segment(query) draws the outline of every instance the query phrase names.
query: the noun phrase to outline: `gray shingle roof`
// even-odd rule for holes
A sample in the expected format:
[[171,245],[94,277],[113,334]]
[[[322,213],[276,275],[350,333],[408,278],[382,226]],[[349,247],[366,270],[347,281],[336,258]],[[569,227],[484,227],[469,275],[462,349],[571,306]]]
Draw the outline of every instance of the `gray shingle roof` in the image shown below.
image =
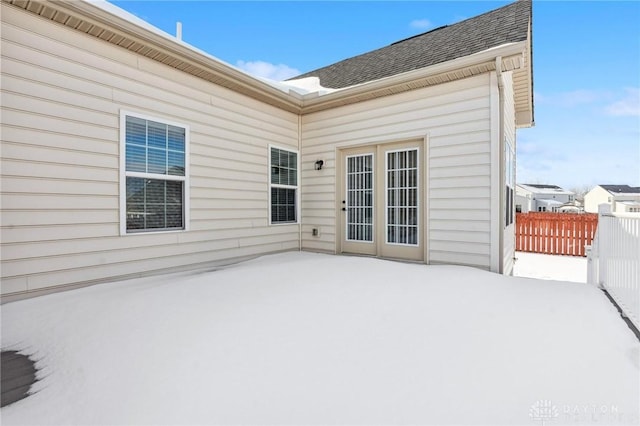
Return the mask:
[[540,189],[563,189],[560,187],[555,185],[541,184],[522,184],[524,185]]
[[329,66],[305,73],[292,79],[304,78],[314,76],[319,77],[321,85],[328,88],[342,88],[418,69],[459,58],[507,43],[523,41],[527,39],[529,21],[531,17],[531,0],[520,0],[497,9],[452,25],[441,27],[373,51],[338,62]]
[[598,185],[600,186],[606,190],[613,194],[620,193],[624,193],[628,194],[635,193],[640,193],[640,187],[632,187],[628,185]]

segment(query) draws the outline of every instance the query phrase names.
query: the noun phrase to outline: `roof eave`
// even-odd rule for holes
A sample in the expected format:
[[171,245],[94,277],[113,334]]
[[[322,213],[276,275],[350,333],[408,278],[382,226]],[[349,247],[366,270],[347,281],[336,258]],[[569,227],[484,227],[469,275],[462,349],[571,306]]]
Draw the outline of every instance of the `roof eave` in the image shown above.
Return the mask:
[[534,107],[533,76],[533,57],[531,16],[528,23],[526,45],[526,49],[523,56],[525,63],[526,74],[524,76],[525,83],[526,88],[521,90],[515,94],[516,108],[516,127],[519,128],[533,127],[535,124]]

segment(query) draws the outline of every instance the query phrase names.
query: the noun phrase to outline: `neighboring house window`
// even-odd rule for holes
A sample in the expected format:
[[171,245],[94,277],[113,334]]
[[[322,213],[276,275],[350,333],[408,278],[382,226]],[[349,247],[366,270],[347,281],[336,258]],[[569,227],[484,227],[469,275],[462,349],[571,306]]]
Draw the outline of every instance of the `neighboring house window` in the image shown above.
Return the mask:
[[540,207],[538,207],[538,212],[546,212],[546,207],[542,206]]
[[188,225],[188,188],[187,156],[189,132],[187,126],[154,119],[130,113],[121,112],[121,147],[124,154],[121,160],[121,234],[161,231],[186,230]]
[[287,223],[297,223],[298,173],[298,152],[272,147],[270,149],[270,216],[272,224]]
[[516,207],[516,213],[521,213],[522,211],[522,206],[519,204],[517,204]]

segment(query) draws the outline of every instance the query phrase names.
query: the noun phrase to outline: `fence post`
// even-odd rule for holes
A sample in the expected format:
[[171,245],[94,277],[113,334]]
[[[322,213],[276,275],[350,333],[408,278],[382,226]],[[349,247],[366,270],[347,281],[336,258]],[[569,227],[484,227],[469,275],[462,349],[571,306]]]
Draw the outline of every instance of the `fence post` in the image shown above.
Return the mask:
[[600,261],[600,252],[602,252],[602,248],[604,248],[604,253],[607,253],[609,247],[600,247],[604,244],[608,244],[610,243],[608,234],[606,239],[601,241],[600,237],[602,228],[606,226],[608,230],[610,227],[604,224],[606,219],[602,218],[606,215],[611,214],[611,205],[606,203],[598,204],[598,226],[596,230],[596,236],[598,244],[597,262],[595,266],[597,271],[597,284],[599,288],[604,288],[604,283],[607,279],[608,271],[608,259],[605,258],[603,262]]
[[599,280],[599,276],[598,271],[599,263],[597,243],[597,234],[593,241],[593,245],[587,245],[585,248],[587,259],[587,284],[593,285],[599,288],[603,288]]

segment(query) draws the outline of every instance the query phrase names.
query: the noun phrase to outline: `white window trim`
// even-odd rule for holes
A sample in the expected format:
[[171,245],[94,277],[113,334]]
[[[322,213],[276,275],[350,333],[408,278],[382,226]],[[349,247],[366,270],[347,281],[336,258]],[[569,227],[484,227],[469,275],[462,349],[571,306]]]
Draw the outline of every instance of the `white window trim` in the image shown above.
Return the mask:
[[[300,224],[301,211],[300,194],[301,160],[299,150],[291,148],[270,144],[268,146],[267,164],[268,194],[268,222],[269,226],[278,226],[295,225]],[[297,185],[293,186],[292,185],[272,184],[271,179],[271,153],[272,149],[277,149],[293,153],[296,153],[296,168],[297,166],[296,177]],[[280,188],[295,189],[296,217],[296,222],[272,222],[271,187]]]
[[357,240],[348,238],[348,226],[349,224],[348,209],[347,205],[347,213],[345,216],[345,241],[366,244],[377,244],[376,237],[376,209],[375,200],[376,190],[375,183],[377,173],[376,168],[376,160],[375,151],[358,154],[348,155],[345,158],[344,170],[346,175],[344,180],[346,199],[348,199],[348,162],[349,158],[365,156],[372,156],[372,231],[372,241],[367,241]]
[[[188,125],[157,117],[120,109],[120,124],[119,135],[120,139],[119,148],[119,206],[120,236],[142,235],[183,232],[189,231],[190,226],[190,128]],[[185,129],[185,176],[166,175],[138,172],[126,172],[126,117],[129,116],[145,120],[157,122]],[[184,181],[183,198],[184,198],[183,209],[183,213],[184,229],[170,229],[148,230],[133,232],[127,232],[126,225],[126,176],[155,179],[179,181]]]
[[[420,158],[421,153],[419,145],[414,147],[403,148],[388,150],[384,152],[384,173],[385,175],[384,180],[385,184],[384,205],[384,238],[385,244],[396,246],[402,246],[415,248],[420,246],[421,241],[420,230],[420,220],[422,213],[420,191],[421,193],[421,181]],[[417,150],[417,177],[416,175],[417,183],[416,199],[417,205],[417,217],[418,223],[417,227],[416,244],[388,242],[388,193],[389,189],[388,184],[388,153],[412,151],[410,150]]]

